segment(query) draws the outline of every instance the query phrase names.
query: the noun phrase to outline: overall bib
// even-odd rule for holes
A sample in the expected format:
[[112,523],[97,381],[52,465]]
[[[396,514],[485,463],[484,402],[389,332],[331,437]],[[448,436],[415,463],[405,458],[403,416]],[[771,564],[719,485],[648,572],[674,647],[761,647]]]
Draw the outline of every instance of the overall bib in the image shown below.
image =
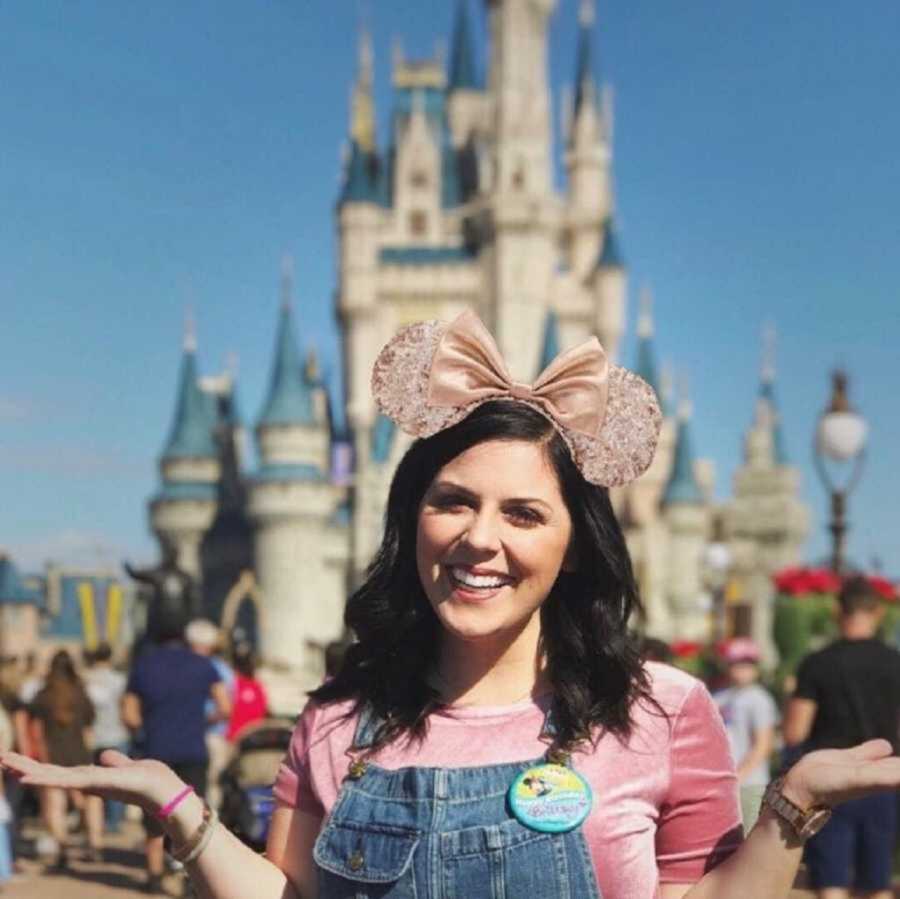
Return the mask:
[[[522,762],[463,768],[407,767],[391,771],[361,760],[352,761],[337,800],[313,849],[318,870],[320,899],[494,899],[602,899],[582,827],[562,833],[545,833],[525,827],[510,812],[506,794],[519,773],[547,759],[543,757]],[[363,711],[357,724],[353,749],[370,748],[379,722]],[[545,731],[551,727],[548,714]]]

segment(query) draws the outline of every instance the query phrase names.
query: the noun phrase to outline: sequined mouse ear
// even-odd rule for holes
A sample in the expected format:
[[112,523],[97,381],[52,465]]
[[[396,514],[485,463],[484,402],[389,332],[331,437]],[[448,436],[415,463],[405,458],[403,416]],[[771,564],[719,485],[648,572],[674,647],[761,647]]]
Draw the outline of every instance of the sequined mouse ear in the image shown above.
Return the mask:
[[458,407],[441,407],[429,406],[427,401],[432,360],[446,326],[443,322],[434,320],[412,324],[404,327],[383,347],[375,362],[371,380],[372,392],[379,411],[392,420],[405,432],[415,437],[428,437],[466,417],[474,406]]
[[[459,422],[485,401],[502,400],[524,403],[548,419],[566,443],[579,470],[588,482],[607,487],[621,486],[639,477],[652,462],[663,417],[653,388],[635,374],[619,366],[608,364],[596,337],[556,358],[532,385],[512,381],[492,337],[473,313],[467,310],[450,325],[435,320],[406,326],[379,353],[372,374],[372,390],[378,409],[407,433],[416,437],[428,437]],[[446,374],[450,365],[454,389],[448,395],[447,386],[436,373]],[[553,383],[562,399],[554,403],[547,392]],[[568,408],[582,409],[577,420],[565,416]]]

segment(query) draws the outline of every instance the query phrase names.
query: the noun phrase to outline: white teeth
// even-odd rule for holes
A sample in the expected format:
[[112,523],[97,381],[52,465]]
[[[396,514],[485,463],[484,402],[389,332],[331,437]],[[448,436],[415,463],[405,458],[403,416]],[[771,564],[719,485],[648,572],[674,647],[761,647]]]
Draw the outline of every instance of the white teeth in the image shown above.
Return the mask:
[[474,575],[465,568],[453,566],[451,570],[452,577],[457,581],[469,587],[478,588],[495,588],[503,586],[508,583],[508,579],[500,576],[490,575]]

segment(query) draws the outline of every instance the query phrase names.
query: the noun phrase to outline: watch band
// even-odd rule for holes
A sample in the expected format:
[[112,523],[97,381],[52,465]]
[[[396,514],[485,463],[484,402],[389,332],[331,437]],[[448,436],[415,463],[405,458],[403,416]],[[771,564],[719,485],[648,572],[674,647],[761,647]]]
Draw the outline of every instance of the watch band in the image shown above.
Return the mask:
[[803,809],[786,796],[783,791],[784,777],[782,776],[771,782],[768,786],[763,797],[763,804],[770,808],[791,826],[797,836],[801,839],[807,839],[819,831],[827,821],[831,814],[831,810],[825,806],[815,806],[809,809]]

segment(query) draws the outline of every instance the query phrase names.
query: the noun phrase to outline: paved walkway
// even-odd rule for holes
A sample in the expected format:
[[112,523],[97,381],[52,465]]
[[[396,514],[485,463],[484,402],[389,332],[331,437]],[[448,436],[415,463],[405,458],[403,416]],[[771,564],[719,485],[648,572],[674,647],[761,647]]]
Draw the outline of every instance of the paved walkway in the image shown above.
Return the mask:
[[[21,872],[3,888],[2,899],[129,899],[150,896],[141,888],[144,882],[143,833],[140,823],[125,821],[120,834],[108,836],[103,862],[91,863],[84,857],[85,847],[83,836],[75,833],[72,838],[71,866],[65,873],[55,874],[46,872],[44,862],[36,857],[33,852],[27,852],[20,862]],[[164,887],[169,896],[183,896],[183,883],[180,875],[170,874],[164,879]],[[39,831],[32,821],[25,828],[24,835],[29,846]]]

